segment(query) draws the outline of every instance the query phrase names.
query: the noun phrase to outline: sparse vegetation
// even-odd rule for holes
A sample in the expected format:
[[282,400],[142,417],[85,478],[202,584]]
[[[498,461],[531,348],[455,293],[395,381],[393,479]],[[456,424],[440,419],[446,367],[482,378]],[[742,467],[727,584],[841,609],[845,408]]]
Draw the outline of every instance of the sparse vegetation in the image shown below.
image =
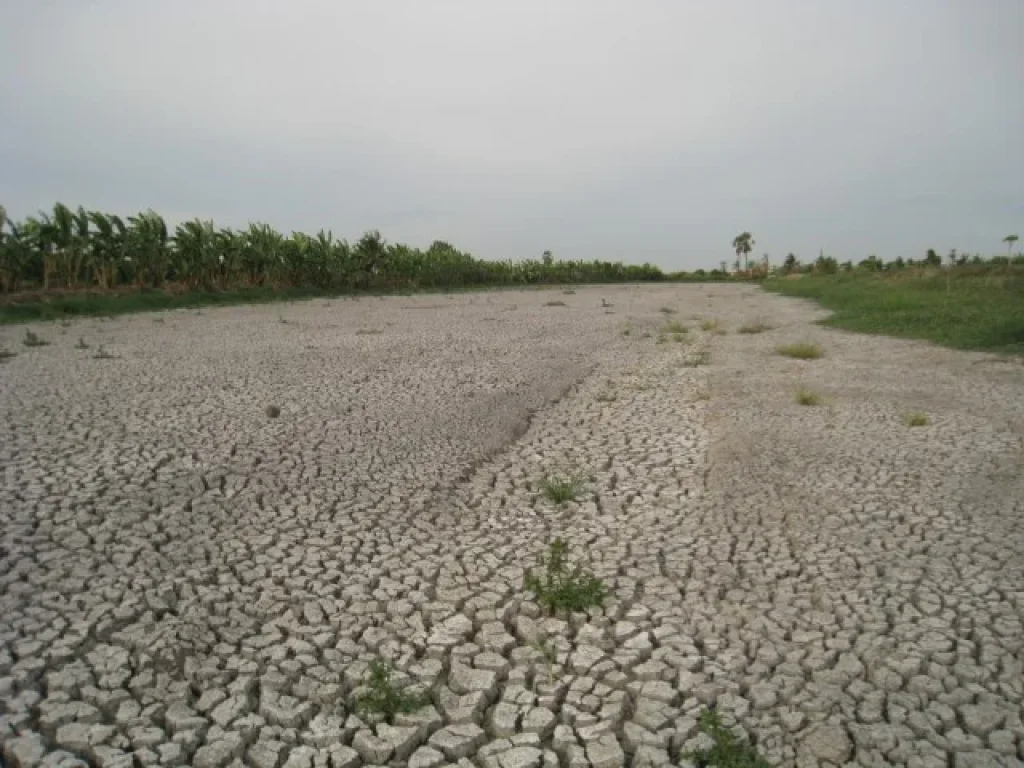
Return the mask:
[[664,306],[659,308],[659,312],[666,315],[671,315],[676,313],[676,310],[673,308]]
[[550,543],[547,553],[538,556],[539,572],[527,570],[524,581],[525,588],[532,593],[539,604],[548,608],[552,615],[561,610],[572,612],[585,611],[602,603],[606,594],[603,582],[588,571],[580,564],[570,567],[568,555],[569,546],[563,539],[557,538]]
[[378,335],[383,333],[383,330],[375,328],[368,328],[364,329],[360,329],[356,331],[356,335]]
[[809,360],[818,359],[824,356],[824,350],[818,345],[812,342],[796,342],[778,347],[776,351],[779,355],[804,360]]
[[16,356],[16,353],[10,351],[5,348],[0,348],[0,362],[4,362]]
[[543,306],[548,307],[565,307],[567,306],[566,302],[559,300],[554,300],[545,302]]
[[616,401],[618,399],[618,395],[613,389],[607,389],[595,395],[595,401],[602,403],[607,403]]
[[797,404],[804,406],[818,406],[823,402],[822,397],[817,393],[811,390],[802,387],[797,390],[795,397]]
[[564,476],[558,475],[547,475],[541,481],[540,486],[543,496],[557,505],[576,500],[583,487],[583,478],[579,475]]
[[563,296],[564,295],[575,295],[576,291],[572,289],[566,289],[562,291]]
[[761,321],[757,321],[753,322],[747,322],[739,327],[738,332],[742,334],[758,334],[766,331],[771,330],[771,326]]
[[701,329],[706,332],[716,332],[720,330],[720,322],[716,319],[706,319],[701,322]]
[[34,332],[30,330],[26,330],[25,336],[22,342],[25,347],[36,347],[47,346],[49,342],[41,338]]
[[84,340],[81,336],[76,344],[75,348],[84,350],[90,348],[90,345]]
[[904,423],[909,427],[920,427],[930,425],[930,419],[928,415],[922,412],[910,412],[904,415]]
[[281,409],[275,405],[268,405],[265,410],[266,416],[272,419],[275,419],[279,417],[281,413]]
[[706,708],[699,717],[699,727],[701,732],[710,738],[713,743],[710,747],[683,754],[681,757],[700,766],[715,766],[715,768],[771,768],[771,764],[759,754],[754,747],[738,737],[723,724],[719,712]]
[[391,724],[396,714],[411,713],[429,704],[429,698],[426,694],[410,692],[406,687],[396,684],[393,680],[393,671],[388,664],[379,660],[375,660],[370,663],[368,677],[365,682],[365,690],[356,695],[356,712],[362,717],[382,720]]
[[105,349],[103,345],[100,345],[97,350],[93,357],[95,359],[100,359],[105,360],[113,359],[117,356]]
[[663,333],[675,334],[683,334],[688,332],[688,329],[678,321],[668,321],[662,328]]

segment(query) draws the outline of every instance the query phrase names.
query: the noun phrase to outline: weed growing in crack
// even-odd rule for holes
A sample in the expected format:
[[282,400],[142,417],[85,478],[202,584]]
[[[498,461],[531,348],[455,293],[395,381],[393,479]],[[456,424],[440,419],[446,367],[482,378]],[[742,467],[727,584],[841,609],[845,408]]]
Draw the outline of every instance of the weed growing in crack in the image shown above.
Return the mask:
[[917,427],[928,426],[930,423],[930,419],[927,414],[920,412],[911,412],[904,415],[904,422],[907,427]]
[[541,481],[541,491],[545,498],[557,505],[570,501],[574,501],[582,490],[583,479],[580,475],[567,476],[547,475]]
[[571,568],[568,559],[569,545],[561,538],[557,538],[550,543],[547,554],[538,555],[539,573],[529,569],[525,574],[524,586],[541,606],[546,606],[552,615],[561,610],[569,612],[583,612],[602,603],[606,594],[604,583],[579,564]]
[[26,330],[25,337],[22,342],[25,347],[40,347],[49,345],[49,342],[41,338],[34,332],[30,330]]
[[777,354],[797,359],[806,360],[818,359],[824,356],[824,350],[817,344],[810,342],[798,342],[781,346],[776,349]]
[[806,406],[817,406],[822,403],[822,399],[819,394],[811,390],[804,388],[800,388],[795,395],[795,400],[799,405]]
[[397,714],[411,713],[429,704],[429,698],[426,694],[412,693],[392,681],[392,668],[386,663],[375,659],[369,666],[369,674],[365,684],[365,691],[356,696],[356,711],[360,716],[381,719],[390,724]]
[[89,349],[90,345],[85,341],[83,337],[80,337],[75,347],[77,349]]
[[738,332],[742,334],[758,334],[766,331],[771,330],[771,326],[759,321],[757,322],[751,322],[745,323],[739,327]]
[[770,768],[770,763],[758,753],[754,747],[738,737],[725,727],[716,711],[708,709],[702,712],[699,718],[699,730],[713,741],[713,745],[707,748],[685,753],[680,757],[701,766],[714,766],[718,768]]

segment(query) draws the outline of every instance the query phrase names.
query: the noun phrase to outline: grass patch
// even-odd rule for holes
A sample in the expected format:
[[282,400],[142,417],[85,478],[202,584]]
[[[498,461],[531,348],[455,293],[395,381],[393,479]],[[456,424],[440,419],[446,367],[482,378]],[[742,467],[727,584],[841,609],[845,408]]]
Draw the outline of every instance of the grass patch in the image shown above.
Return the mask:
[[903,420],[906,426],[911,427],[919,427],[928,426],[931,422],[929,416],[922,412],[911,412],[904,415]]
[[743,334],[758,334],[766,331],[771,330],[771,326],[759,321],[757,322],[749,322],[745,323],[738,328],[738,333]]
[[824,356],[824,350],[818,345],[811,342],[797,342],[778,347],[776,350],[777,354],[788,357],[797,359],[806,360],[818,359]]
[[89,349],[90,346],[81,336],[75,346],[76,349],[80,349],[82,350]]
[[557,611],[580,612],[598,606],[603,602],[606,593],[603,582],[588,571],[580,564],[570,567],[568,557],[569,546],[563,539],[557,538],[550,543],[547,554],[538,555],[539,571],[527,570],[524,579],[524,587],[533,594],[535,599],[540,605],[547,607],[553,616]]
[[716,319],[706,319],[701,322],[701,329],[706,332],[717,332],[720,328],[720,322]]
[[544,477],[541,481],[540,487],[542,495],[554,504],[559,505],[571,501],[575,501],[582,489],[583,479],[579,475],[569,476],[558,476],[550,475]]
[[369,328],[365,329],[360,329],[355,332],[355,335],[378,335],[383,333],[383,330],[374,328]]
[[568,306],[565,301],[557,300],[545,302],[543,306],[548,307],[564,307]]
[[40,347],[49,345],[49,342],[41,338],[34,332],[30,330],[26,330],[25,336],[22,342],[25,347]]
[[680,755],[685,759],[702,766],[714,766],[718,768],[771,768],[771,764],[759,754],[754,747],[738,737],[725,727],[718,712],[707,708],[699,717],[699,730],[711,739],[712,746]]
[[795,395],[795,400],[797,404],[804,406],[819,406],[823,401],[822,397],[817,393],[811,390],[804,388],[800,388]]
[[688,329],[678,321],[668,321],[662,328],[662,332],[672,334],[683,334],[688,332]]
[[984,266],[965,265],[946,269],[904,269],[889,273],[828,276],[810,276],[799,279],[765,281],[765,289],[786,295],[812,299],[834,312],[823,324],[855,331],[926,340],[952,348],[981,350],[1010,354],[1024,354],[1024,265]]
[[387,663],[377,660],[370,662],[368,677],[364,684],[365,690],[356,696],[356,712],[361,716],[392,723],[395,715],[413,712],[429,704],[429,698],[426,694],[410,692],[404,687],[393,682],[393,671]]
[[116,355],[106,350],[103,345],[100,345],[97,350],[93,357],[95,359],[107,360],[116,358]]

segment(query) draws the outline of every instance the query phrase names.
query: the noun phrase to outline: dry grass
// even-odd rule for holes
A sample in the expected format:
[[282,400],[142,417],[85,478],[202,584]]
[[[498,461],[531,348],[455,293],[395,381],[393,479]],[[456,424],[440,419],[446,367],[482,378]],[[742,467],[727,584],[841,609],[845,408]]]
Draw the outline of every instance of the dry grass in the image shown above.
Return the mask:
[[796,392],[795,399],[796,403],[803,406],[817,406],[822,404],[823,400],[819,394],[811,390],[802,387]]
[[928,415],[922,412],[910,412],[904,415],[903,420],[906,426],[911,427],[918,427],[927,426],[931,423]]
[[739,327],[738,332],[742,334],[757,334],[773,329],[770,325],[760,321],[755,322],[749,322],[745,323]]
[[824,356],[824,350],[818,345],[812,342],[798,342],[779,346],[776,350],[777,354],[795,359],[808,360],[818,359]]

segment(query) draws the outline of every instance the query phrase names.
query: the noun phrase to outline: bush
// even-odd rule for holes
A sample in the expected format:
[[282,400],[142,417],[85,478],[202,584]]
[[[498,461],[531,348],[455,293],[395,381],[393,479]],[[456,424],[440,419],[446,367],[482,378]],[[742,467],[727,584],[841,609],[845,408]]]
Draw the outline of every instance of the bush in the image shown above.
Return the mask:
[[824,352],[822,348],[816,344],[811,342],[799,342],[781,346],[776,349],[777,353],[781,355],[797,359],[807,360],[818,359],[824,356]]
[[365,683],[366,690],[356,697],[356,711],[361,716],[380,719],[391,724],[395,715],[413,712],[429,704],[429,697],[424,694],[409,693],[404,687],[395,684],[392,680],[392,671],[389,665],[375,659],[369,666],[369,676]]
[[524,580],[525,588],[533,593],[534,597],[539,604],[548,608],[553,616],[559,609],[571,612],[585,611],[602,603],[606,594],[603,582],[578,564],[570,569],[568,561],[568,545],[562,538],[557,538],[549,544],[547,555],[542,554],[537,557],[542,572],[527,571]]

